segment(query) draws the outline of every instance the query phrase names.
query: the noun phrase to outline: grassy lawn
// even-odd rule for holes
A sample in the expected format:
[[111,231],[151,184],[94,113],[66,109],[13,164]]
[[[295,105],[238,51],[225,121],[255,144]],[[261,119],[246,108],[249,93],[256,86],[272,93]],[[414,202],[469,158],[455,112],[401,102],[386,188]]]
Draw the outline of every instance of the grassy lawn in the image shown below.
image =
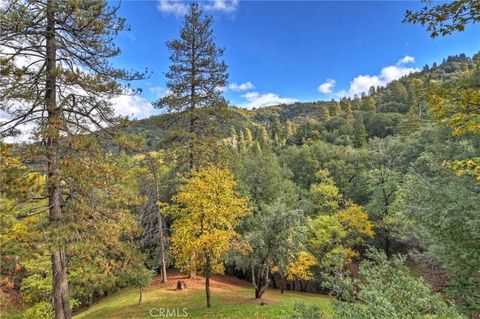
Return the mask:
[[315,294],[285,291],[283,295],[277,290],[271,289],[266,292],[263,299],[268,305],[260,305],[258,300],[254,300],[254,289],[246,283],[229,277],[218,276],[212,282],[212,308],[207,310],[202,278],[198,277],[196,281],[186,280],[187,289],[182,291],[175,290],[175,285],[180,276],[175,276],[166,284],[161,284],[155,280],[150,287],[144,290],[143,303],[138,306],[138,289],[124,289],[103,299],[88,309],[76,315],[74,319],[129,318],[154,318],[150,314],[150,310],[154,307],[153,314],[160,318],[158,308],[167,308],[174,312],[176,308],[179,315],[183,315],[182,309],[185,308],[189,318],[282,318],[290,314],[295,302],[301,302],[306,304],[315,305],[328,312],[329,306],[329,297]]

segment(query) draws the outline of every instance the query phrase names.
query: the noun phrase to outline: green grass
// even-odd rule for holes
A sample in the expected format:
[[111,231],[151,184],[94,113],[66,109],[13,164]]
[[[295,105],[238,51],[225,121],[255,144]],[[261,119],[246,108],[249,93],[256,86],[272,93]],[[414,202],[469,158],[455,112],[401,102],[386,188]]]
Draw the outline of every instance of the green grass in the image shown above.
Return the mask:
[[22,318],[23,313],[23,309],[19,309],[14,305],[9,302],[4,296],[0,296],[0,318],[2,319],[6,318],[11,319],[18,319]]
[[189,318],[230,318],[234,319],[249,318],[283,318],[288,316],[292,311],[294,303],[299,302],[310,305],[316,305],[324,311],[329,312],[329,298],[322,295],[287,291],[282,295],[279,290],[269,289],[262,298],[269,304],[261,306],[258,300],[254,300],[254,289],[246,285],[237,284],[213,287],[212,292],[212,307],[207,310],[204,290],[200,286],[190,289],[187,282],[187,289],[182,291],[173,290],[172,285],[167,286],[155,285],[144,290],[143,303],[138,306],[138,289],[124,289],[101,300],[88,309],[76,315],[74,319],[153,318],[150,314],[150,310],[154,308],[153,315],[158,314],[158,308],[179,309],[180,315],[185,307]]

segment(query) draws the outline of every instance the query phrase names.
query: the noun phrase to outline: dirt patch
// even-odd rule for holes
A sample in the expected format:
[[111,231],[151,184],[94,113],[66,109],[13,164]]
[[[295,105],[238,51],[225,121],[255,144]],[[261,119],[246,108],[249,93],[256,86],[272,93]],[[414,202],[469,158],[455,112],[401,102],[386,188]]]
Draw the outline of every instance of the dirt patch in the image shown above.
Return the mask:
[[[150,286],[147,288],[148,290],[162,287],[163,288],[176,290],[177,281],[181,280],[185,282],[187,289],[203,289],[205,286],[205,277],[197,275],[195,279],[190,278],[186,275],[179,272],[175,270],[169,270],[167,273],[168,279],[168,283],[162,283],[159,276],[155,277],[152,282]],[[237,287],[251,287],[249,283],[245,281],[231,276],[219,275],[215,275],[210,278],[210,287],[213,289],[229,289]]]
[[21,306],[22,304],[22,300],[21,295],[19,291],[15,289],[6,289],[5,287],[1,287],[0,290],[0,297],[3,301],[7,302],[16,306]]
[[[261,303],[261,300],[255,299],[254,296],[254,290],[252,286],[249,282],[230,276],[216,274],[210,278],[210,286],[213,291],[220,290],[224,293],[223,297],[227,304]],[[186,289],[199,290],[205,290],[205,277],[197,275],[195,279],[192,279],[176,270],[169,270],[167,273],[168,279],[168,283],[162,283],[159,276],[157,276],[153,279],[151,285],[146,290],[150,290],[163,289],[171,291],[177,291],[177,281],[181,280],[185,282]],[[251,296],[240,295],[234,292],[239,288],[244,288],[251,289]],[[261,299],[268,304],[272,304],[276,302],[276,298],[265,297]],[[232,294],[228,294],[231,290]]]

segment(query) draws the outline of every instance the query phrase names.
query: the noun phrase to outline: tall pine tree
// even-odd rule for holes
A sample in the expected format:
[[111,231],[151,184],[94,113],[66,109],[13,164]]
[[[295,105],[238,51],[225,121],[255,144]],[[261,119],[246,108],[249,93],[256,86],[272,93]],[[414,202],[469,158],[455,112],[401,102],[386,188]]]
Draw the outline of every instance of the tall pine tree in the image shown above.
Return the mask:
[[[77,1],[45,0],[28,0],[22,1],[6,0],[0,6],[0,75],[0,110],[11,116],[8,120],[0,122],[0,132],[5,135],[12,134],[27,123],[35,127],[44,146],[43,154],[46,160],[46,173],[47,177],[46,196],[48,200],[49,223],[54,235],[60,239],[62,235],[59,231],[65,222],[63,208],[68,197],[65,190],[60,153],[64,145],[62,141],[63,137],[83,133],[92,132],[105,124],[115,122],[116,118],[108,100],[126,91],[121,82],[144,78],[143,74],[116,69],[109,63],[108,59],[117,56],[121,51],[112,43],[117,34],[125,28],[124,20],[117,16],[118,7],[110,7],[106,1],[89,0]],[[51,254],[55,319],[72,318],[68,299],[67,264],[63,240],[53,240]]]
[[156,107],[172,112],[185,114],[189,121],[184,121],[183,115],[179,117],[183,124],[183,132],[176,134],[175,139],[180,140],[182,145],[187,145],[187,158],[189,169],[198,168],[202,162],[200,153],[205,152],[208,134],[211,133],[212,115],[218,116],[222,112],[218,112],[225,104],[225,100],[221,97],[219,88],[224,87],[228,77],[226,64],[220,60],[224,50],[216,47],[211,27],[213,22],[211,17],[203,16],[198,4],[193,3],[185,17],[184,25],[180,33],[180,38],[172,41],[167,42],[167,46],[172,53],[170,59],[172,63],[166,75],[169,93],[155,103]]
[[354,123],[354,132],[353,141],[354,147],[359,148],[363,147],[367,142],[367,134],[365,126],[363,122],[363,118],[361,116],[357,116]]

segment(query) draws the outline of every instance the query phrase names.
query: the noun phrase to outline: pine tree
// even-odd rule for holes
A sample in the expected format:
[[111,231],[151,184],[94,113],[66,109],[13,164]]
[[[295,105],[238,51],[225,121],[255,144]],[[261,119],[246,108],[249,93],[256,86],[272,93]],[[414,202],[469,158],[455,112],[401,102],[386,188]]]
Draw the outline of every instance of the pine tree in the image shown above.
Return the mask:
[[166,246],[167,238],[165,221],[165,217],[159,204],[163,199],[161,196],[161,179],[166,175],[169,168],[165,162],[165,154],[160,152],[151,152],[144,155],[138,156],[139,164],[135,175],[141,180],[141,194],[146,196],[147,200],[140,210],[139,218],[144,230],[144,236],[142,239],[142,246],[153,243],[158,244],[160,253],[159,270],[162,282],[167,282],[168,280],[166,269],[167,267],[167,250]]
[[170,112],[184,112],[188,118],[186,130],[188,134],[178,134],[177,138],[185,136],[181,143],[188,145],[187,158],[189,169],[196,168],[202,164],[198,153],[205,151],[207,139],[205,132],[209,130],[208,126],[213,124],[207,119],[211,118],[211,112],[216,113],[226,104],[217,88],[226,86],[227,77],[227,66],[224,62],[219,60],[223,54],[223,49],[218,48],[214,42],[212,27],[212,17],[204,16],[198,5],[193,3],[185,17],[184,25],[180,33],[180,38],[167,42],[167,47],[172,53],[170,57],[171,64],[166,74],[169,93],[154,103],[157,108],[165,109]]
[[[92,132],[104,124],[114,123],[117,119],[109,102],[112,97],[125,93],[125,89],[118,81],[127,81],[144,78],[144,74],[128,72],[114,68],[108,60],[118,55],[120,51],[113,42],[117,34],[125,28],[125,21],[117,16],[118,7],[109,7],[107,1],[84,1],[36,0],[18,1],[9,0],[1,2],[0,11],[0,75],[0,109],[12,117],[8,120],[0,123],[0,133],[13,134],[26,123],[34,125],[45,146],[43,153],[46,159],[48,209],[50,226],[54,229],[61,229],[64,222],[64,192],[60,154],[62,137],[81,133]],[[52,248],[53,296],[56,319],[72,318],[68,298],[68,288],[65,251],[61,240],[57,240]],[[56,236],[63,236],[59,232]]]
[[340,105],[343,112],[349,120],[353,119],[352,104],[351,100],[348,98],[344,98],[340,101]]
[[276,134],[279,139],[282,135],[282,126],[278,117],[277,115],[273,120],[272,123],[272,138],[275,139],[275,136]]
[[286,140],[294,134],[294,128],[293,123],[289,120],[288,119],[285,123],[285,128],[284,133]]
[[238,148],[241,152],[246,150],[247,146],[245,140],[244,134],[243,131],[241,131],[239,132],[238,141]]
[[262,149],[259,142],[257,141],[256,140],[253,144],[252,150],[254,154],[258,155],[262,154]]
[[421,120],[418,113],[419,112],[412,108],[409,112],[400,123],[399,126],[399,131],[402,136],[407,136],[420,130],[421,128]]
[[231,145],[234,149],[238,150],[238,138],[236,130],[234,127],[231,127],[230,132],[230,141]]
[[325,122],[328,122],[330,119],[330,113],[328,107],[326,105],[322,105],[322,117]]
[[374,97],[373,96],[369,96],[361,100],[363,101],[361,109],[364,111],[375,111],[376,109],[376,101]]
[[341,115],[342,111],[339,102],[332,99],[331,104],[331,112],[330,112],[333,116],[337,116]]
[[262,148],[268,146],[270,143],[270,137],[269,137],[267,129],[263,126],[262,126],[259,131],[258,134],[258,140]]
[[367,134],[365,126],[363,122],[363,119],[359,117],[358,116],[355,120],[354,125],[354,137],[353,139],[354,147],[358,148],[362,147],[366,144],[367,140]]
[[253,144],[253,136],[250,129],[249,128],[245,128],[244,130],[245,132],[244,136],[246,145],[247,147],[251,147]]

